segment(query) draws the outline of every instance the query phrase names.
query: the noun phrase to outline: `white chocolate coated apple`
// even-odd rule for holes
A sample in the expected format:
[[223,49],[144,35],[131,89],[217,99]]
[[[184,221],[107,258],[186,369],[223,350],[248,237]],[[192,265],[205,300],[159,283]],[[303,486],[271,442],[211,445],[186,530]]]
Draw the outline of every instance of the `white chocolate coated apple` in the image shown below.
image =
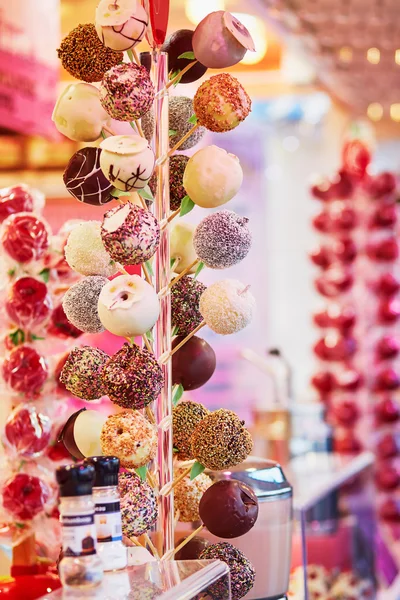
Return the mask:
[[100,136],[104,125],[109,126],[111,119],[109,114],[105,111],[100,102],[98,89],[94,86],[88,83],[69,84],[60,95],[53,111],[52,118],[58,131],[71,140],[83,142],[89,142],[97,140]]
[[[126,51],[137,45],[144,37],[148,24],[148,16],[144,8],[138,0],[116,0],[114,5],[108,0],[101,0],[96,10],[95,25],[98,36],[104,45],[115,51]],[[110,4],[114,8],[110,11]]]
[[153,172],[155,163],[154,153],[148,145],[147,140],[136,135],[126,136],[121,135],[105,139],[100,145],[102,152],[100,156],[100,166],[106,178],[117,188],[123,191],[131,192],[142,189],[145,187]]
[[104,327],[113,334],[123,337],[132,337],[141,335],[152,329],[159,316],[159,300],[154,288],[138,275],[123,275],[114,279],[103,287],[99,297],[98,306],[98,315]]
[[100,439],[103,426],[107,419],[107,416],[97,411],[89,410],[85,410],[78,415],[75,421],[73,431],[74,438],[76,445],[80,451],[85,457],[98,456],[102,454]]
[[238,193],[243,181],[243,172],[238,158],[234,155],[226,152],[225,150],[214,145],[211,145],[201,149],[190,158],[185,170],[183,178],[183,184],[186,191],[189,196],[196,205],[205,208],[214,208],[222,205],[230,201]]
[[[191,264],[197,257],[196,252],[194,248],[193,241],[194,234],[196,227],[191,224],[180,221],[175,224],[171,230],[170,239],[170,254],[171,260],[175,259],[175,263],[172,268],[174,272],[179,274]],[[194,273],[197,267],[195,265],[190,271],[190,273]]]

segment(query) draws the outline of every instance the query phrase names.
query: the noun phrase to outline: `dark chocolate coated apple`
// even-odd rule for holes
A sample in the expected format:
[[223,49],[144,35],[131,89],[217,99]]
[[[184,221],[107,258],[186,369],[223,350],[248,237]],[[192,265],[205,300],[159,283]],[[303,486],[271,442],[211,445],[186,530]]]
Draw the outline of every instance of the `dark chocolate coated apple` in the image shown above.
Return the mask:
[[[207,540],[199,536],[195,536],[180,550],[175,554],[175,560],[198,560],[201,553],[209,544]],[[182,541],[183,542],[185,538],[181,538],[176,544],[178,547]]]
[[[173,384],[181,384],[185,390],[191,390],[199,388],[203,385],[210,379],[214,372],[216,367],[216,358],[215,353],[211,346],[204,340],[196,336],[194,336],[183,345],[172,357],[172,376]],[[184,338],[181,336],[177,336],[172,344],[172,348],[176,347]]]
[[[181,29],[170,35],[164,43],[161,49],[164,52],[168,53],[168,63],[170,72],[175,73],[178,71],[182,70],[195,59],[180,58],[178,57],[187,52],[193,52],[192,38],[193,38],[194,31],[187,29]],[[179,83],[191,83],[201,78],[207,70],[207,67],[198,62],[185,73],[183,75]]]

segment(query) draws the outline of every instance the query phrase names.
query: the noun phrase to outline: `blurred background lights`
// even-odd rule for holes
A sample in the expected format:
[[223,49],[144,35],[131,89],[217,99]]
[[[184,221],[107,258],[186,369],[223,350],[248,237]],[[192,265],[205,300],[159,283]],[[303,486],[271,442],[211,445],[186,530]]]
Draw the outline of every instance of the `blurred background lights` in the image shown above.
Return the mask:
[[400,122],[400,103],[395,103],[390,106],[390,115],[392,120],[396,122]]
[[396,64],[400,65],[400,49],[396,49],[395,54],[395,60]]
[[344,46],[346,47],[341,47],[339,51],[339,58],[342,62],[346,63],[350,63],[352,61],[353,57],[353,49],[350,47]]
[[185,5],[185,13],[190,22],[196,25],[206,16],[211,12],[221,10],[225,10],[225,0],[186,0]]
[[380,60],[380,50],[377,48],[372,47],[374,48],[369,48],[367,52],[367,60],[372,64],[379,64]]
[[375,102],[368,105],[367,114],[371,120],[376,122],[381,120],[383,116],[383,108],[381,104],[377,102]]

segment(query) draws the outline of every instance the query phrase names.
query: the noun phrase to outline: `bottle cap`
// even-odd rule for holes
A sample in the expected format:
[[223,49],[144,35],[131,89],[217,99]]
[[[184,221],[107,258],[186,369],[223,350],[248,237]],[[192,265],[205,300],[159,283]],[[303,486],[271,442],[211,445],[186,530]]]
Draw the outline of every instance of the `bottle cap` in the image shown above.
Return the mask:
[[79,465],[70,465],[58,467],[56,471],[56,479],[60,489],[60,497],[91,495],[95,476],[95,471],[93,466],[89,464],[81,464]]
[[118,477],[120,462],[118,458],[114,456],[95,456],[85,459],[84,464],[92,466],[95,470],[95,477],[93,487],[118,486]]

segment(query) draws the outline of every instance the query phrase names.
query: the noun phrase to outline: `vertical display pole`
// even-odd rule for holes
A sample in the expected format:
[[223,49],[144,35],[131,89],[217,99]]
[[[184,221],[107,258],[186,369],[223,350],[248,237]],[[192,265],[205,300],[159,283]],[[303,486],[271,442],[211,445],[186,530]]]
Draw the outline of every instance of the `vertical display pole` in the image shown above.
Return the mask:
[[[168,82],[168,58],[166,53],[154,51],[152,55],[152,79],[156,89],[156,97],[154,106],[155,120],[155,142],[157,189],[155,201],[155,215],[161,225],[169,217],[169,160],[164,160],[169,150],[169,131],[168,92],[165,87]],[[162,366],[165,380],[163,388],[156,407],[156,417],[159,430],[158,459],[159,483],[160,489],[173,479],[172,417],[171,368],[171,360]],[[159,517],[157,525],[157,543],[159,552],[161,556],[173,549],[174,545],[174,506],[173,492],[168,495],[159,495]],[[160,316],[155,329],[155,352],[157,358],[171,351],[171,307],[170,294],[168,293],[160,298]],[[155,280],[157,293],[167,288],[170,281],[170,263],[169,226],[162,230],[159,249],[155,258]]]

